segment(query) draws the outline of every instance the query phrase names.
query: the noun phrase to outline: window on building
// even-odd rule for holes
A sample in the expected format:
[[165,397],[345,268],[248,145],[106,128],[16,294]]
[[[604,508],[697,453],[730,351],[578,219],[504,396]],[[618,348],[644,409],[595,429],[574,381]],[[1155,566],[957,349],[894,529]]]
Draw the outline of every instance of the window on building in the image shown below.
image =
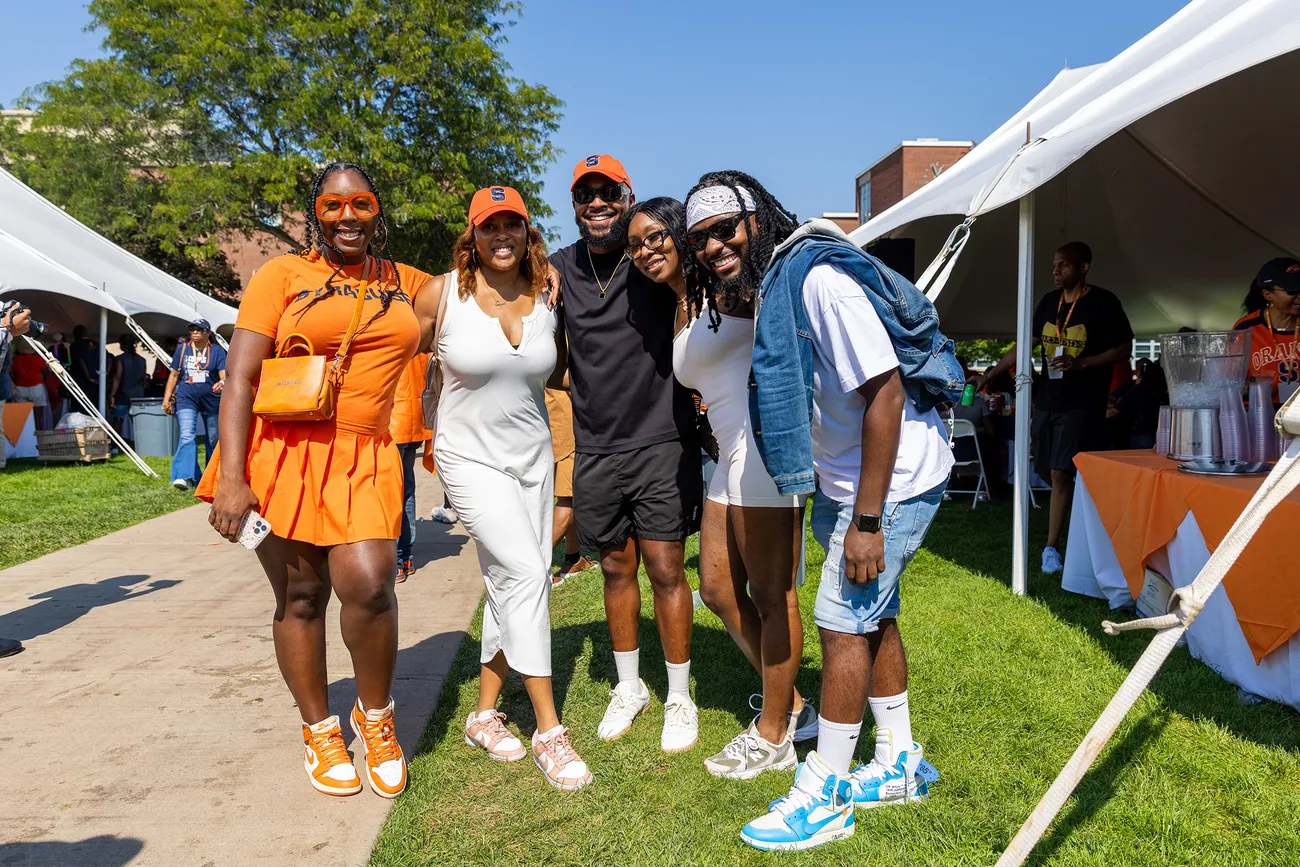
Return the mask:
[[865,223],[871,218],[871,181],[869,175],[867,177],[859,181],[857,192],[857,209],[860,222]]

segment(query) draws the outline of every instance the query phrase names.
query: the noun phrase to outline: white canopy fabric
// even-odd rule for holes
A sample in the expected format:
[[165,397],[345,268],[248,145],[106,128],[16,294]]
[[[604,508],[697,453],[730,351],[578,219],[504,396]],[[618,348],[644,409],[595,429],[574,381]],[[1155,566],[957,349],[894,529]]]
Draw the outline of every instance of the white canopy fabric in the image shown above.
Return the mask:
[[[1300,80],[1300,6],[1287,0],[1197,0],[1113,60],[1090,73],[1028,115],[1033,141],[1025,147],[1023,123],[1009,124],[928,186],[936,186],[952,174],[952,189],[970,190],[976,176],[984,180],[962,214],[942,216],[948,195],[924,197],[927,187],[853,233],[860,245],[883,235],[915,238],[919,262],[937,254],[960,217],[976,216],[967,244],[945,280],[929,286],[947,332],[955,337],[1014,336],[1016,320],[1017,212],[1010,204],[1032,191],[1035,197],[1033,286],[1039,296],[1050,288],[1050,254],[1064,241],[1085,240],[1095,251],[1091,280],[1118,293],[1139,335],[1154,335],[1187,326],[1203,329],[1231,327],[1254,272],[1268,257],[1296,254],[1300,244],[1300,214],[1284,191],[1300,190],[1300,166],[1291,153],[1300,122],[1286,106]],[[995,158],[971,164],[965,178],[956,172],[981,149],[1003,155],[1018,133],[1020,141],[1000,165]]]
[[120,325],[128,314],[114,298],[31,249],[26,245],[0,230],[0,296],[18,298],[31,307],[35,318],[46,323],[54,330],[68,332],[77,324],[91,325],[98,322],[101,308],[106,309]]
[[201,293],[130,253],[87,227],[0,168],[0,229],[78,276],[91,286],[98,286],[118,301],[121,308],[147,328],[160,327],[166,332],[180,332],[179,325],[199,317],[207,318],[214,329],[233,325],[238,310]]

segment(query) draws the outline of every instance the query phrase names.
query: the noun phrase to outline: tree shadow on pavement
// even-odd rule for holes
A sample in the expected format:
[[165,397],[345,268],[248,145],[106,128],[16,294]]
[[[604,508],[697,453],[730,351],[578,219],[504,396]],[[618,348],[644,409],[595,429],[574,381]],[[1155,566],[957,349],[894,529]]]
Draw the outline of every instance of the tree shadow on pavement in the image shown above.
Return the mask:
[[163,579],[152,581],[142,589],[139,585],[151,577],[145,573],[119,576],[92,583],[72,584],[39,593],[30,597],[36,604],[0,615],[0,636],[26,641],[51,633],[69,625],[93,609],[136,598],[182,583],[174,579]]
[[[1274,702],[1249,707],[1239,702],[1237,688],[1199,660],[1194,659],[1186,648],[1175,649],[1148,688],[1171,710],[1193,720],[1208,718],[1234,734],[1258,744],[1300,750],[1300,727],[1295,710]],[[970,571],[985,575],[1010,587],[1012,505],[994,502],[972,510],[945,505],[939,512],[924,544],[929,551]],[[1047,607],[1059,620],[1082,630],[1123,668],[1131,670],[1156,633],[1146,630],[1107,636],[1100,625],[1104,619],[1129,619],[1112,615],[1106,601],[1070,593],[1061,587],[1061,575],[1044,575],[1038,568],[1038,553],[1045,543],[1046,508],[1031,513],[1029,549],[1031,563],[1027,577],[1029,597]]]
[[123,867],[135,859],[144,848],[144,841],[135,838],[102,835],[78,841],[57,841],[45,840],[25,842],[0,843],[0,864],[4,867],[115,867]]

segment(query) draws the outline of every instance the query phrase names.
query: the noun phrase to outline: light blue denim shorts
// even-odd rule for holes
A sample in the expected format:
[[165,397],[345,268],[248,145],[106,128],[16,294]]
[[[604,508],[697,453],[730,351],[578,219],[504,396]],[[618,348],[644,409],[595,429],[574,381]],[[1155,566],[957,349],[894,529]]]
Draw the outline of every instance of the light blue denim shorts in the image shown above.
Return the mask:
[[814,623],[829,631],[848,634],[866,634],[877,630],[882,619],[896,618],[900,611],[900,577],[919,548],[940,505],[947,485],[946,481],[924,493],[903,501],[887,503],[882,520],[886,568],[876,581],[856,584],[847,580],[842,543],[853,518],[853,503],[837,503],[818,490],[813,501],[811,524],[814,537],[826,551],[820,583],[814,607]]

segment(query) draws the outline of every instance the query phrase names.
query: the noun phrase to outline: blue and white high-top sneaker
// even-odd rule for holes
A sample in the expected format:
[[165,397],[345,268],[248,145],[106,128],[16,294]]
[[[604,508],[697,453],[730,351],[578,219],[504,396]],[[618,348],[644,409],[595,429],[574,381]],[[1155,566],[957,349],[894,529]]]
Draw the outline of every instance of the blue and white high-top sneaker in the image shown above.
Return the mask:
[[[877,751],[871,762],[854,769],[850,776],[853,801],[856,808],[865,809],[924,800],[929,795],[929,785],[940,777],[938,771],[922,757],[922,747],[914,742],[905,750],[895,750],[889,729],[877,729]],[[886,764],[878,758],[882,755],[894,756],[893,762]]]
[[795,783],[788,795],[770,803],[769,812],[746,825],[741,834],[743,841],[758,849],[788,851],[808,849],[833,841],[851,837],[855,830],[851,788],[848,778],[837,777],[813,750],[797,769]]

